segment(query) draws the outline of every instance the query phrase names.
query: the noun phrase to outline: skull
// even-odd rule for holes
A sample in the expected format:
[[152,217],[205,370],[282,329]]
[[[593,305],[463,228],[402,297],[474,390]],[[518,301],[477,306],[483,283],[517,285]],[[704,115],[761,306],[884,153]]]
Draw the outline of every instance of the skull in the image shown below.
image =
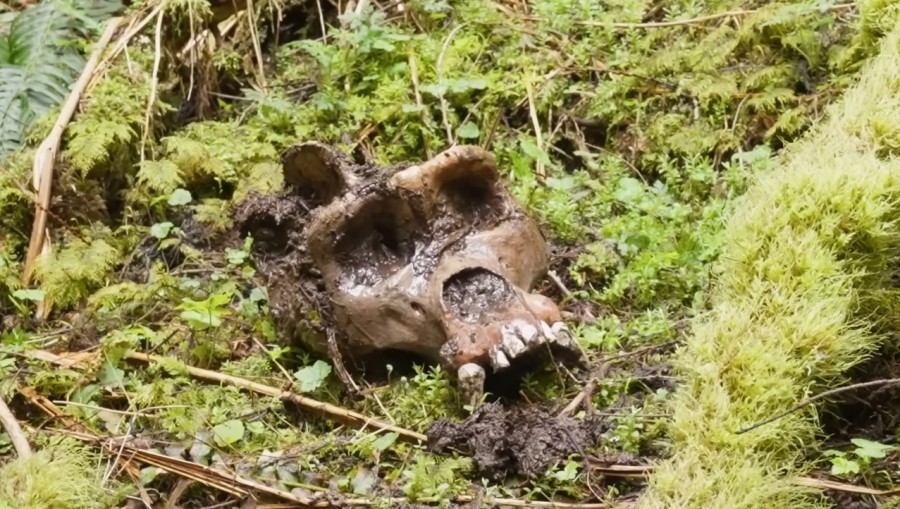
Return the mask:
[[286,184],[316,204],[306,232],[309,254],[321,273],[343,336],[343,349],[356,355],[385,350],[408,351],[457,373],[461,388],[473,401],[480,398],[487,374],[501,373],[529,358],[529,364],[553,354],[563,360],[581,360],[582,352],[561,319],[561,312],[549,298],[529,292],[548,269],[548,248],[540,229],[504,188],[491,154],[475,146],[456,146],[419,165],[386,169],[356,166],[337,150],[319,143],[304,143],[290,148],[283,157]]

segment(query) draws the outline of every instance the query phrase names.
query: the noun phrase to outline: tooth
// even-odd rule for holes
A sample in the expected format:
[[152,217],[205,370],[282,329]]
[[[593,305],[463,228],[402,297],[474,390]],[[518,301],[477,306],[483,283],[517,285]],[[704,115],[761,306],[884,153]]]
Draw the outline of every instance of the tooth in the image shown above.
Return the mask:
[[545,322],[541,321],[540,324],[541,330],[543,335],[548,341],[552,342],[556,342],[556,337],[550,326]]
[[556,336],[557,343],[564,347],[570,347],[572,340],[571,332],[569,330],[563,322],[557,322],[552,325],[551,329],[552,333]]
[[515,327],[520,337],[524,342],[527,345],[539,344],[543,342],[544,338],[539,332],[537,328],[530,324],[525,322],[519,322]]
[[496,345],[491,348],[489,355],[492,366],[495,372],[502,370],[509,367],[510,363],[505,353],[500,349],[500,345]]
[[511,358],[515,358],[526,351],[526,346],[517,336],[515,330],[510,326],[504,326],[501,330],[503,347],[506,352]]
[[479,365],[472,363],[467,363],[460,367],[458,371],[459,388],[465,400],[472,406],[476,406],[480,401],[484,391],[484,384],[486,376],[484,368]]

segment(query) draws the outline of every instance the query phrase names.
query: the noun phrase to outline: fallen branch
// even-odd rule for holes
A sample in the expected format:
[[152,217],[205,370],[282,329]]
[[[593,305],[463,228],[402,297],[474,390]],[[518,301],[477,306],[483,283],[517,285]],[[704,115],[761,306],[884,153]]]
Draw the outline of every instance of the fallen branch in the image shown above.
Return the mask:
[[[279,398],[283,401],[287,401],[336,421],[359,428],[372,427],[386,431],[395,432],[402,438],[411,442],[427,442],[426,435],[402,428],[356,412],[287,391],[248,380],[203,369],[189,366],[185,366],[186,371],[195,378],[227,384],[246,389],[261,394]],[[127,355],[127,359],[149,363],[160,363],[165,358],[136,352]]]
[[751,431],[789,415],[799,410],[816,402],[834,395],[859,389],[880,386],[887,386],[900,384],[900,378],[883,379],[854,384],[826,391],[809,398],[793,406],[787,410],[752,425],[739,430],[735,433],[739,435]]
[[115,33],[121,21],[120,17],[114,17],[108,22],[105,30],[97,44],[61,111],[59,116],[50,133],[35,151],[33,169],[33,184],[38,193],[38,198],[30,241],[22,276],[22,285],[27,287],[30,283],[37,255],[45,248],[46,234],[46,226],[52,186],[52,179],[55,161],[64,131],[72,117],[84,91],[90,80],[102,54]]
[[27,459],[33,454],[27,439],[18,422],[3,399],[0,397],[0,425],[7,433],[19,457],[23,459]]

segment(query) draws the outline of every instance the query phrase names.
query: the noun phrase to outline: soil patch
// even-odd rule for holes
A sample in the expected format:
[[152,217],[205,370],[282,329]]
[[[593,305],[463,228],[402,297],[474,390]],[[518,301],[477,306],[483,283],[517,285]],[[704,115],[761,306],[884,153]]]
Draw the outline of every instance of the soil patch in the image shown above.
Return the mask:
[[434,421],[427,430],[429,449],[437,453],[445,453],[454,449],[472,457],[479,475],[497,481],[512,475],[528,478],[533,478],[543,474],[556,462],[563,460],[574,454],[583,454],[599,440],[600,435],[609,428],[599,416],[589,417],[582,421],[556,417],[543,408],[519,406],[505,409],[499,402],[485,404],[464,421],[455,423],[445,420]]

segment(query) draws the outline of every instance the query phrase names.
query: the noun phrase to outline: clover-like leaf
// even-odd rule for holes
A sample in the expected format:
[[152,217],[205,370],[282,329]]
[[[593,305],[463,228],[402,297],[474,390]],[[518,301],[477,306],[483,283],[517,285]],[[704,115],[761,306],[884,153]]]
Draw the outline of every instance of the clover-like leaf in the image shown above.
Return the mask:
[[217,444],[224,447],[235,443],[243,438],[245,430],[244,424],[239,420],[230,420],[218,425],[213,428],[214,438]]
[[179,188],[172,192],[168,199],[168,204],[172,206],[176,206],[185,205],[192,201],[192,197],[191,193],[187,189]]
[[332,370],[331,365],[318,359],[313,365],[302,368],[295,372],[295,377],[299,383],[299,387],[300,391],[306,393],[311,392],[319,388],[330,374]]

